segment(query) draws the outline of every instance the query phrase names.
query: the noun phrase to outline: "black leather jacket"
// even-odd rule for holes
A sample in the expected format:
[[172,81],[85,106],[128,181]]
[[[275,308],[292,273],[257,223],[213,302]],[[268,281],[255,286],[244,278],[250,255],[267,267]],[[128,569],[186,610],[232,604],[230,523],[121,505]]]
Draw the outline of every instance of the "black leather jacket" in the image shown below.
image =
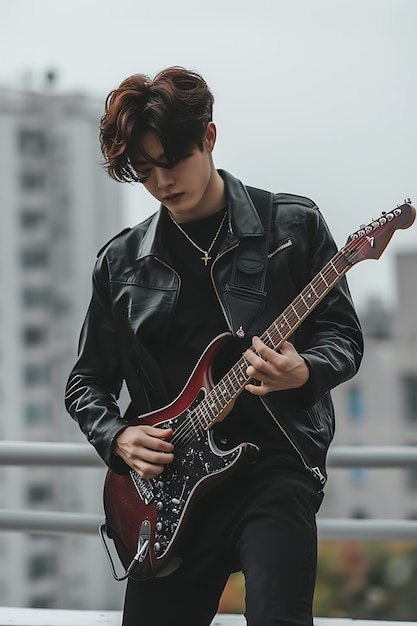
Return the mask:
[[[162,206],[158,212],[134,228],[123,231],[99,252],[93,275],[93,294],[81,333],[78,359],[68,379],[65,401],[67,409],[108,466],[123,474],[129,469],[111,450],[115,438],[129,423],[127,417],[121,416],[117,401],[123,381],[127,384],[136,416],[163,406],[173,399],[164,397],[162,380],[151,351],[153,340],[161,341],[174,309],[181,282],[165,251],[162,213],[167,210]],[[362,358],[362,334],[345,279],[343,277],[292,335],[291,340],[308,365],[310,376],[308,382],[299,389],[271,393],[258,399],[291,443],[303,464],[323,484],[326,479],[325,455],[334,433],[334,413],[329,391],[355,374]],[[250,329],[250,335],[261,335],[334,255],[337,249],[320,211],[310,199],[280,193],[275,199],[266,284],[267,304]],[[211,270],[215,291],[227,320],[224,294],[231,272],[233,252],[244,237],[263,234],[262,224],[243,184],[226,172],[221,172],[225,182],[228,202],[229,230]]]

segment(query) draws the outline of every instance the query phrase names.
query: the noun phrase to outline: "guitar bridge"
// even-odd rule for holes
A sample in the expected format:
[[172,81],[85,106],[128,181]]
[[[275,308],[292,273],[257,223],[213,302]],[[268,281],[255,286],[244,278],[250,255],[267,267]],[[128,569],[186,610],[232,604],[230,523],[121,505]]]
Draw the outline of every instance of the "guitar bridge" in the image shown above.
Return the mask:
[[140,497],[146,505],[154,500],[155,495],[154,493],[152,480],[142,478],[138,473],[133,470],[132,469],[129,473],[135,487]]

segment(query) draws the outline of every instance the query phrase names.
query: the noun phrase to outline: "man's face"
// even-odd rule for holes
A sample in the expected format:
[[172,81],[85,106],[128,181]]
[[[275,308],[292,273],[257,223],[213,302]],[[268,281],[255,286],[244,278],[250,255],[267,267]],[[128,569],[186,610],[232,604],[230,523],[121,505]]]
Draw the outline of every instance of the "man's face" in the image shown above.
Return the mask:
[[[170,168],[158,166],[139,157],[136,161],[132,159],[132,165],[148,192],[160,202],[168,208],[176,221],[183,222],[204,217],[213,211],[214,174],[218,174],[214,168],[211,155],[215,139],[215,126],[209,124],[203,144],[203,151],[196,147],[191,155]],[[148,132],[141,141],[141,149],[152,158],[163,163],[166,158],[161,144],[157,136],[153,132]]]

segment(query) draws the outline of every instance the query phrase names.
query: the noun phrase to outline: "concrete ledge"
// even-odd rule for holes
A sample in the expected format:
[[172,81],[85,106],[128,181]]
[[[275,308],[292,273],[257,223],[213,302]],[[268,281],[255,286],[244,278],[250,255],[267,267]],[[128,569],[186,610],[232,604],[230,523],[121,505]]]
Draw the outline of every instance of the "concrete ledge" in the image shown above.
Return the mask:
[[[121,611],[65,610],[0,607],[0,626],[104,626],[120,626],[121,620]],[[315,626],[417,626],[417,622],[396,622],[343,619],[323,618],[315,618]],[[236,615],[227,614],[216,616],[211,626],[245,626],[246,621],[243,615]]]

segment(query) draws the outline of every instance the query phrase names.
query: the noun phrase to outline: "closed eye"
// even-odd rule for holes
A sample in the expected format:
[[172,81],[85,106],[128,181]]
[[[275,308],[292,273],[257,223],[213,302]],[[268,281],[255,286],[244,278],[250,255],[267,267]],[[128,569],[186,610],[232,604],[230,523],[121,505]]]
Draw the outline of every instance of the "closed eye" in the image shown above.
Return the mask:
[[136,174],[140,183],[145,183],[149,177],[151,173],[151,168],[147,169],[136,170]]

